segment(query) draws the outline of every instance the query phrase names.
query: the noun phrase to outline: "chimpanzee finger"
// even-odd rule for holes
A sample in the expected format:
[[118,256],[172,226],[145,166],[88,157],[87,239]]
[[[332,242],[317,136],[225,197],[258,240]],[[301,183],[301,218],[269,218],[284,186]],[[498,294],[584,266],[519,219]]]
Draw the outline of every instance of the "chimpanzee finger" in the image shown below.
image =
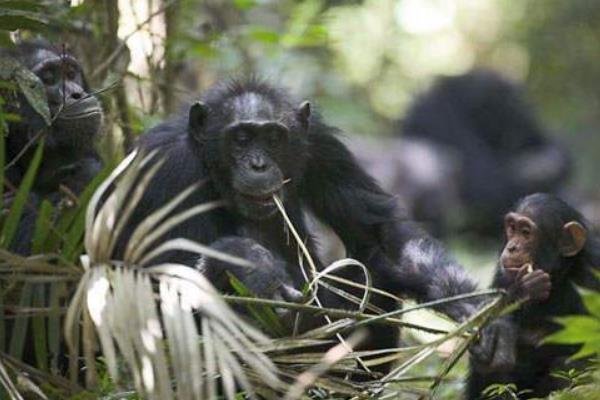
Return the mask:
[[551,287],[550,275],[545,272],[540,270],[537,270],[524,277],[522,283],[524,291],[525,291],[530,299],[535,300],[543,300],[547,299],[550,293]]
[[551,285],[550,275],[542,270],[537,270],[525,276],[522,280],[522,285],[526,287],[543,286],[541,285],[550,287]]
[[528,275],[529,271],[529,266],[530,265],[526,264],[519,268],[518,267],[517,273],[515,277],[515,282],[519,282],[522,281],[525,276]]
[[302,292],[287,284],[283,284],[280,288],[280,291],[283,298],[286,301],[294,303],[301,303],[303,299],[304,296],[303,296]]

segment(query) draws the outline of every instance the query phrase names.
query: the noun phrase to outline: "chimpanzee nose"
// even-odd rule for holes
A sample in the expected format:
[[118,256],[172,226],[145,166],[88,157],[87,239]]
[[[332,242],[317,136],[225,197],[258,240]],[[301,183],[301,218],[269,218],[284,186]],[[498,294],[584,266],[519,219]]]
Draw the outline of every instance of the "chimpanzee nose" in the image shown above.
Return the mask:
[[508,247],[508,251],[511,252],[511,253],[516,251],[517,249],[517,245],[515,244],[509,244]]
[[250,162],[251,166],[252,169],[257,172],[264,172],[267,168],[267,164],[263,157],[253,157]]

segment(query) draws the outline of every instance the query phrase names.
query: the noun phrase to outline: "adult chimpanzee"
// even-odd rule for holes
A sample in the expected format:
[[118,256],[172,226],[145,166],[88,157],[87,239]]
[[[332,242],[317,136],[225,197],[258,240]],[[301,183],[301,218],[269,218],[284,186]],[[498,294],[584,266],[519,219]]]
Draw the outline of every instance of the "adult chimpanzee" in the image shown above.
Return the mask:
[[[315,247],[303,219],[303,212],[306,208],[338,234],[351,256],[369,266],[374,286],[392,293],[413,296],[421,302],[472,291],[476,288],[460,266],[448,256],[442,247],[410,222],[398,215],[393,198],[384,192],[358,165],[353,156],[336,136],[336,129],[326,125],[313,113],[308,101],[297,105],[282,91],[258,80],[244,82],[235,81],[217,86],[191,107],[188,115],[180,115],[156,127],[141,137],[140,147],[147,151],[158,149],[166,160],[149,186],[134,215],[132,225],[163,205],[176,193],[200,181],[205,182],[180,209],[217,199],[225,199],[227,206],[198,216],[181,224],[161,239],[184,237],[204,243],[217,243],[225,237],[238,237],[242,247],[251,248],[255,243],[268,251],[297,290],[305,283],[298,262],[297,246],[286,234],[283,220],[273,200],[274,193],[282,199],[289,217],[311,251]],[[471,315],[478,305],[476,300],[440,305],[439,310],[459,320]],[[396,346],[397,330],[380,327],[369,345],[381,348]],[[274,278],[269,269],[255,269],[251,274],[241,273],[238,277],[248,287],[257,287],[255,279],[269,281]],[[385,310],[394,310],[398,305],[391,299],[373,295],[372,303]],[[193,254],[173,253],[167,259],[195,265],[197,261]],[[323,290],[322,301],[328,305],[343,306],[341,299]],[[361,272],[348,272],[350,279],[362,280]],[[274,292],[268,291],[259,295],[269,296]],[[202,261],[205,271],[211,267]],[[244,254],[243,248],[235,254]],[[239,270],[232,268],[234,276]]]
[[[59,190],[64,189],[78,194],[101,168],[100,158],[94,148],[94,142],[100,131],[103,115],[100,103],[90,92],[80,65],[73,56],[55,48],[44,40],[33,40],[19,43],[15,49],[5,50],[1,53],[15,58],[34,73],[43,83],[52,120],[51,126],[47,127],[41,118],[25,98],[21,95],[8,104],[8,109],[20,115],[20,121],[10,123],[6,146],[6,160],[9,167],[6,171],[6,179],[12,188],[18,187],[28,167],[37,144],[35,141],[43,136],[45,149],[42,162],[32,188],[31,201],[35,204],[41,197],[49,197],[53,202],[59,198]],[[26,212],[16,239],[16,250],[22,253],[29,253],[29,239],[33,228],[35,213]]]
[[[456,159],[460,167],[458,179],[459,197],[465,211],[462,216],[464,228],[488,234],[495,231],[499,219],[517,199],[529,193],[540,191],[550,192],[558,189],[568,175],[571,167],[570,157],[565,149],[558,143],[550,138],[540,124],[523,95],[521,88],[490,70],[474,70],[461,76],[440,78],[431,89],[418,99],[408,111],[399,131],[406,138],[417,139],[435,144],[436,148]],[[443,210],[429,209],[415,209],[415,218],[420,219],[454,212],[454,208],[443,204]],[[440,207],[434,202],[430,202],[430,207]],[[400,196],[404,189],[398,188]]]
[[[535,271],[544,271],[550,275],[551,284],[545,297],[541,290],[539,302],[530,302],[518,311],[497,321],[498,326],[504,325],[504,329],[496,331],[503,337],[501,345],[497,344],[492,353],[480,352],[473,354],[471,373],[468,386],[468,399],[477,399],[484,388],[493,383],[515,383],[519,389],[529,389],[533,391],[526,396],[542,397],[566,382],[549,375],[554,370],[566,367],[566,359],[577,351],[579,346],[539,345],[542,338],[557,330],[558,325],[552,321],[553,317],[587,313],[574,284],[599,289],[600,285],[591,270],[600,266],[600,242],[598,237],[590,236],[586,223],[578,212],[556,197],[548,194],[533,194],[519,201],[513,211],[505,215],[505,243],[493,283],[493,287],[504,287],[514,279],[514,275],[518,269],[531,268]],[[497,339],[489,335],[486,339],[492,342]]]
[[53,47],[47,41],[35,40],[20,43],[16,48],[8,53],[16,58],[37,75],[44,85],[52,120],[51,127],[45,128],[39,117],[24,98],[19,98],[17,106],[21,121],[9,124],[9,134],[7,140],[7,162],[12,165],[7,172],[12,184],[18,184],[29,164],[30,152],[22,155],[23,149],[33,147],[30,142],[39,134],[43,133],[45,140],[45,152],[40,172],[34,184],[34,191],[41,195],[52,193],[58,190],[60,184],[76,192],[80,191],[87,182],[100,168],[99,158],[93,146],[101,127],[103,112],[97,99],[91,94],[80,65],[73,56]]

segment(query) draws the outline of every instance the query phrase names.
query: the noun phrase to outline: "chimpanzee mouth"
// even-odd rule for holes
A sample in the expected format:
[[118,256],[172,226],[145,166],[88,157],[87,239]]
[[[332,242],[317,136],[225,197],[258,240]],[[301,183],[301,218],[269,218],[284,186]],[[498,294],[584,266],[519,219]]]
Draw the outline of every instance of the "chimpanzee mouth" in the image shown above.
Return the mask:
[[242,193],[238,194],[245,200],[252,203],[263,206],[274,206],[275,204],[273,197],[274,195],[278,194],[279,190],[268,193],[257,195],[253,195]]
[[82,112],[61,112],[57,117],[57,119],[68,120],[85,119],[99,115],[103,112],[99,109],[94,109],[92,110],[86,110]]
[[530,261],[512,260],[503,260],[502,262],[502,266],[506,269],[512,270],[515,269],[519,269],[525,266],[527,266],[528,270],[532,270],[534,269],[533,265]]

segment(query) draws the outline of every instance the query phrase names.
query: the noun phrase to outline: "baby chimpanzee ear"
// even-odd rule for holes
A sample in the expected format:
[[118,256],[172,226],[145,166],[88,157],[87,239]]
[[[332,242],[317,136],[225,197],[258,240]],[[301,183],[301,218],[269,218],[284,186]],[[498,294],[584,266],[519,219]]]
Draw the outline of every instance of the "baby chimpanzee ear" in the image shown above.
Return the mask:
[[204,127],[209,111],[208,106],[204,103],[200,101],[196,101],[190,108],[189,112],[189,116],[188,127],[189,133],[195,140],[200,140],[204,137],[203,133]]
[[577,254],[583,249],[587,238],[587,231],[581,224],[575,221],[572,221],[567,223],[563,226],[561,236],[559,242],[559,250],[562,256],[567,257],[575,256]]
[[309,101],[305,101],[304,100],[297,110],[297,117],[300,123],[304,129],[308,129],[309,125],[311,110],[311,106]]

